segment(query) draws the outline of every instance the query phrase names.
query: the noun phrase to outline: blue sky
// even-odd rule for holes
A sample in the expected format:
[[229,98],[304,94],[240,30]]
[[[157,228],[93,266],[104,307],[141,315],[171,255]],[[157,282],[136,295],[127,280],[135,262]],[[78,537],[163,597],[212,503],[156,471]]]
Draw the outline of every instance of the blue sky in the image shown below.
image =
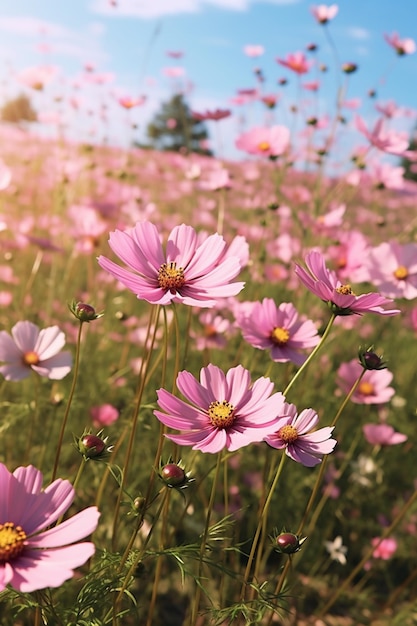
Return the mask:
[[[86,62],[93,63],[97,72],[113,72],[116,80],[102,89],[88,92],[88,99],[104,98],[103,91],[113,101],[115,93],[147,94],[147,105],[131,112],[133,120],[138,122],[140,134],[161,102],[173,92],[172,80],[163,75],[163,68],[181,65],[187,74],[180,84],[189,90],[188,99],[193,109],[227,108],[237,89],[257,86],[253,70],[256,64],[261,67],[266,79],[261,89],[266,93],[281,93],[282,103],[274,113],[275,123],[288,123],[288,106],[298,95],[296,77],[276,63],[276,57],[285,57],[287,53],[305,49],[306,45],[314,41],[319,47],[316,58],[328,66],[328,72],[320,74],[319,111],[330,110],[335,100],[338,86],[344,81],[322,27],[312,17],[310,7],[316,3],[303,0],[105,0],[1,0],[0,5],[0,63],[3,82],[0,98],[4,100],[21,88],[14,79],[15,74],[26,67],[45,63],[60,66],[61,77],[42,94],[41,107],[46,106],[44,98],[55,96],[69,93],[68,85],[79,77]],[[362,98],[361,114],[371,121],[375,102],[367,99],[367,91],[375,86],[379,101],[395,100],[402,106],[417,109],[417,53],[399,58],[385,41],[383,35],[397,31],[402,38],[411,37],[417,41],[417,0],[340,0],[338,14],[328,27],[336,47],[340,62],[355,62],[360,69],[349,78],[348,98]],[[226,156],[233,156],[233,137],[243,116],[247,126],[265,121],[265,111],[259,104],[247,109],[233,108],[234,121],[221,122],[226,128]],[[111,128],[106,130],[113,140],[121,139],[124,112],[113,108],[111,103]],[[264,55],[254,60],[244,55],[243,47],[248,44],[262,44],[265,48]],[[185,53],[181,60],[169,59],[167,50],[180,50]],[[281,77],[287,77],[290,83],[282,90],[276,82]],[[39,42],[47,42],[50,52],[39,52]],[[317,77],[313,71],[304,78],[306,82]],[[314,98],[309,92],[303,92],[303,99]]]

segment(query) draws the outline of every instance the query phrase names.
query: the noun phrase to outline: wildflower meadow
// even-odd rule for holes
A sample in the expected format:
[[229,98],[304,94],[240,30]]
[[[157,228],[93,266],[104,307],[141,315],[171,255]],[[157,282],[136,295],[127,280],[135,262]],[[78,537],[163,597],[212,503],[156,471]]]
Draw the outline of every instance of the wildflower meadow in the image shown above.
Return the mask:
[[[54,134],[40,134],[30,122],[1,122],[0,204],[0,625],[5,626],[181,626],[266,625],[298,626],[417,625],[417,476],[416,472],[417,342],[417,156],[411,130],[397,129],[394,119],[416,120],[416,113],[368,94],[373,117],[346,103],[353,64],[341,65],[330,32],[339,10],[335,4],[310,7],[311,21],[331,42],[322,56],[344,85],[322,117],[316,77],[321,65],[312,46],[277,59],[277,68],[295,82],[309,80],[310,99],[285,101],[285,80],[278,95],[263,93],[261,68],[254,71],[255,88],[239,95],[241,108],[259,102],[272,117],[237,132],[233,140],[242,157],[235,161],[186,149],[160,150],[147,146],[118,146],[66,136],[57,123]],[[53,68],[27,67],[19,79],[46,101]],[[414,40],[386,32],[386,51],[399,68],[415,51]],[[219,109],[190,112],[217,134],[233,111],[219,103]],[[144,102],[133,97],[118,103],[128,112]],[[262,47],[253,45],[245,53],[261,64]],[[288,125],[280,119],[280,106],[291,112]],[[178,120],[170,118],[168,128],[175,129]]]

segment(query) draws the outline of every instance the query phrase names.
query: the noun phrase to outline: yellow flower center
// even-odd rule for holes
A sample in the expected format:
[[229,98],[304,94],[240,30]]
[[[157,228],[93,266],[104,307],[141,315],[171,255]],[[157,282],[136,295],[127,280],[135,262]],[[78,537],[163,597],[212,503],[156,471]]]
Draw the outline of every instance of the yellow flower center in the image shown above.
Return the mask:
[[25,365],[29,366],[36,365],[40,362],[39,356],[36,352],[32,351],[25,352],[22,358],[24,365]]
[[263,141],[258,144],[258,148],[261,152],[265,152],[269,150],[270,150],[270,143],[266,141]]
[[12,560],[21,554],[25,546],[25,542],[27,538],[26,534],[20,526],[16,526],[11,521],[4,524],[0,524],[0,565],[1,565]]
[[365,396],[369,396],[374,394],[374,387],[371,383],[366,381],[362,381],[359,385],[358,389],[359,393]]
[[217,334],[218,334],[216,329],[213,325],[209,324],[206,324],[204,328],[204,333],[207,338],[211,338],[217,336]]
[[233,405],[226,401],[214,401],[209,405],[208,412],[209,418],[212,425],[218,428],[222,429],[231,426],[235,418],[235,409]]
[[290,334],[288,330],[284,328],[280,327],[275,327],[272,332],[271,335],[272,342],[279,346],[283,346],[283,345],[287,344],[288,341],[290,337]]
[[169,290],[173,293],[181,288],[186,283],[185,279],[184,272],[183,268],[177,268],[176,262],[170,262],[169,264],[165,263],[160,266],[158,273],[158,281],[159,285],[162,289]]
[[398,279],[399,280],[405,280],[408,276],[408,271],[406,267],[404,266],[399,266],[394,272],[394,277]]
[[278,434],[279,438],[287,444],[290,444],[297,440],[298,436],[298,432],[296,428],[294,426],[290,425],[284,425],[278,432]]
[[351,295],[355,296],[355,294],[352,289],[350,284],[345,284],[347,285],[340,285],[340,286],[336,288],[336,292],[337,292],[343,295]]

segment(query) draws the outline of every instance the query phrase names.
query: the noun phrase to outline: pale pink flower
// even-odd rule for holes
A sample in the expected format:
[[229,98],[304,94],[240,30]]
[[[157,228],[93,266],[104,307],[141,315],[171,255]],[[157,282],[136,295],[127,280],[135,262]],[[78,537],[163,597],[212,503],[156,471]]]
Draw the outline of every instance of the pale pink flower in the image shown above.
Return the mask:
[[[383,404],[387,402],[395,395],[395,389],[389,386],[393,378],[393,374],[387,369],[380,370],[366,370],[359,384],[351,397],[352,402],[358,404]],[[341,390],[346,394],[350,391],[355,382],[363,371],[363,366],[356,360],[354,359],[349,362],[341,364],[337,372],[337,383]]]
[[298,51],[293,53],[288,53],[285,59],[276,58],[276,61],[281,65],[300,75],[308,72],[311,66],[311,62],[307,58],[303,52]]
[[118,103],[124,108],[127,109],[131,109],[135,107],[143,105],[146,101],[146,96],[135,97],[127,96],[121,96],[117,98]]
[[264,47],[261,45],[249,45],[251,44],[244,46],[243,50],[246,55],[247,56],[253,58],[258,57],[263,55],[265,51]]
[[315,430],[319,420],[317,413],[311,408],[305,409],[298,415],[296,406],[292,404],[286,404],[286,409],[287,415],[279,419],[279,426],[274,434],[265,437],[266,443],[272,447],[278,449],[285,449],[285,453],[295,461],[308,467],[312,467],[320,463],[324,454],[328,454],[332,452],[337,442],[336,440],[330,437],[335,427],[325,427],[318,430]]
[[75,543],[94,532],[100,515],[96,507],[90,507],[78,513],[60,524],[54,525],[66,512],[74,500],[75,492],[70,482],[66,480],[58,479],[42,490],[43,477],[41,472],[32,466],[18,468],[11,474],[4,464],[0,464],[0,531],[2,535],[0,545],[0,592],[9,585],[21,593],[28,593],[49,587],[59,587],[67,580],[73,576],[73,570],[82,565],[94,554],[95,548],[92,542]]
[[379,118],[370,132],[365,123],[361,117],[357,115],[355,118],[355,122],[357,130],[364,135],[373,146],[384,152],[401,156],[406,152],[409,145],[409,138],[407,133],[400,132],[393,130],[387,130],[384,128],[385,122],[384,118]]
[[392,537],[388,537],[382,540],[378,537],[374,537],[371,541],[372,546],[375,546],[375,550],[373,552],[373,557],[379,559],[385,560],[389,560],[395,553],[397,549],[398,545],[396,539]]
[[227,344],[226,334],[230,331],[232,326],[229,320],[211,310],[202,313],[198,318],[202,328],[195,331],[191,330],[191,336],[195,339],[196,350],[215,349],[225,348]]
[[328,256],[332,259],[337,277],[342,281],[362,282],[367,280],[367,272],[364,268],[365,260],[369,250],[369,244],[367,239],[360,231],[354,230],[340,232],[339,237],[338,245],[330,246],[328,250]]
[[284,396],[280,392],[272,394],[273,384],[269,378],[261,377],[252,384],[249,371],[239,365],[231,369],[225,374],[217,367],[211,364],[201,369],[199,382],[190,372],[182,371],[177,376],[177,388],[187,400],[187,403],[163,389],[158,390],[158,404],[164,412],[154,411],[157,418],[168,427],[184,431],[182,435],[165,435],[179,445],[187,445],[203,452],[216,453],[224,448],[234,451],[255,442],[259,442],[276,430],[278,417],[284,414],[286,405]]
[[88,254],[94,251],[97,247],[100,237],[108,228],[107,223],[103,221],[97,211],[93,207],[82,205],[71,205],[68,210],[67,213],[72,223],[70,230],[75,240],[75,249],[84,254]]
[[398,55],[401,56],[414,53],[416,49],[416,45],[414,40],[410,38],[400,39],[398,33],[394,32],[390,35],[385,34],[384,37],[388,44],[395,49]]
[[371,249],[366,260],[366,268],[368,273],[369,281],[376,285],[382,294],[394,298],[398,298],[413,299],[417,297],[417,243],[411,242],[404,245],[394,241],[392,242],[384,242],[375,248]]
[[364,435],[367,441],[372,445],[386,446],[395,445],[405,442],[408,438],[406,435],[395,431],[393,427],[385,423],[377,424],[371,424],[371,423],[363,426]]
[[290,132],[288,128],[284,126],[277,125],[270,127],[256,127],[240,135],[236,140],[235,144],[237,148],[251,154],[269,157],[275,157],[284,153],[288,149],[290,138]]
[[368,312],[391,316],[400,313],[400,309],[384,309],[386,305],[391,304],[392,300],[386,298],[377,293],[368,293],[357,296],[352,290],[350,285],[342,284],[338,279],[335,273],[330,270],[326,267],[323,255],[317,251],[313,251],[306,255],[305,261],[309,271],[296,264],[295,272],[299,278],[309,290],[320,298],[329,305],[332,311],[337,315],[349,315],[356,314],[361,315]]
[[70,372],[72,364],[72,357],[70,352],[61,352],[65,342],[65,336],[58,326],[52,326],[41,330],[34,324],[28,321],[19,321],[11,330],[11,336],[5,331],[0,331],[0,358],[5,364],[0,367],[0,373],[9,381],[19,381],[29,376],[32,370],[41,376],[54,380],[59,380],[63,378]]
[[319,4],[321,5],[315,5],[311,7],[311,12],[317,21],[321,24],[325,24],[336,16],[338,12],[338,5],[334,4],[330,5]]
[[90,408],[90,415],[92,419],[93,426],[96,428],[100,428],[107,427],[114,423],[119,417],[119,412],[117,408],[110,404],[106,403],[104,404],[95,406]]
[[270,350],[272,360],[278,362],[286,362],[290,361],[301,366],[307,358],[301,351],[316,346],[320,339],[317,333],[317,329],[312,321],[300,319],[297,311],[292,303],[281,303],[278,307],[272,298],[264,298],[262,302],[253,302],[250,307],[243,307],[237,314],[237,323],[245,340],[253,346],[262,350]]
[[19,82],[35,90],[39,91],[43,90],[44,86],[50,82],[58,73],[58,68],[54,66],[39,66],[37,67],[29,67],[19,73],[17,79]]
[[174,66],[170,67],[166,67],[162,69],[162,72],[164,76],[171,78],[179,78],[184,76],[185,74],[185,70],[183,67],[177,66]]
[[237,295],[245,284],[241,282],[231,283],[241,269],[239,258],[226,256],[226,243],[221,235],[215,234],[208,237],[200,244],[194,228],[183,224],[174,228],[168,237],[165,253],[156,226],[149,222],[138,222],[135,227],[127,231],[116,230],[110,234],[109,245],[129,269],[125,269],[103,256],[98,257],[98,264],[139,297],[152,303],[165,305],[173,302],[177,302],[192,306],[211,307],[216,304],[216,299]]

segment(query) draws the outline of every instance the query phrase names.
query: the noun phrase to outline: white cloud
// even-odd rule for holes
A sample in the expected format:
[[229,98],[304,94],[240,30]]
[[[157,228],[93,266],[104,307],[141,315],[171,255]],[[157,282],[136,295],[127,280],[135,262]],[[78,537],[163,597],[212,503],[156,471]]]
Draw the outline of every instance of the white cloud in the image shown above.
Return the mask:
[[369,31],[367,29],[360,27],[348,27],[347,32],[348,36],[356,40],[359,40],[364,41],[370,39],[371,35]]
[[[93,0],[90,6],[92,12],[102,15],[117,17],[124,17],[128,16],[142,18],[153,18],[183,13],[196,13],[201,11],[209,6],[216,7],[220,9],[240,11],[248,10],[250,6],[261,0],[148,0]],[[288,5],[297,4],[302,0],[262,0],[275,5]]]
[[65,27],[59,24],[43,20],[29,16],[11,16],[9,17],[0,17],[0,29],[10,33],[18,34],[26,36],[37,36],[44,34],[53,38],[67,36],[71,31]]

